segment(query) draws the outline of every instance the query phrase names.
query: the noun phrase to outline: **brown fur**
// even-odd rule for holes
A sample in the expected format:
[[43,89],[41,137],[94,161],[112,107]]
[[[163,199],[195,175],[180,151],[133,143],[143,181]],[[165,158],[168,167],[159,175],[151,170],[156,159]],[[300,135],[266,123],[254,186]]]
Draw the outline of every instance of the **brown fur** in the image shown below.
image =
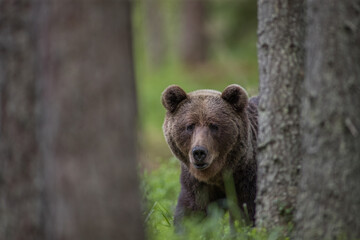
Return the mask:
[[[183,216],[196,211],[206,212],[206,208],[211,202],[215,202],[225,198],[225,193],[223,179],[223,173],[230,170],[233,174],[238,201],[240,209],[246,203],[251,220],[254,222],[256,186],[256,159],[257,113],[257,98],[252,98],[249,102],[246,91],[238,85],[229,85],[222,93],[211,90],[200,90],[187,94],[179,86],[170,86],[163,93],[162,102],[167,111],[163,127],[165,137],[173,153],[181,162],[181,190],[175,215],[175,222],[179,222]],[[200,170],[194,166],[193,148],[199,145],[208,151],[204,163],[208,164],[207,168]]]

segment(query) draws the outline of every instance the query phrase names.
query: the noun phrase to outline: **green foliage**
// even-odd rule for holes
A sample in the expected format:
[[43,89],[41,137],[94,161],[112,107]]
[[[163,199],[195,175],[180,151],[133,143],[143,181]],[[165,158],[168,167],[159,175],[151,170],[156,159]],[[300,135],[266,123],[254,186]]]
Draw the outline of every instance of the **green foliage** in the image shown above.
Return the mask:
[[[145,222],[149,239],[156,240],[170,239],[189,240],[216,239],[224,240],[228,239],[255,240],[284,240],[289,238],[284,237],[282,229],[275,229],[270,232],[260,229],[253,228],[247,225],[242,220],[235,220],[234,227],[232,231],[229,222],[229,213],[219,208],[215,205],[211,205],[208,210],[208,215],[205,219],[203,216],[194,216],[185,220],[183,224],[183,230],[176,235],[173,223],[173,215],[180,189],[179,177],[180,173],[180,164],[174,157],[168,161],[163,161],[157,169],[150,172],[145,171],[142,176],[142,189],[145,206],[144,215]],[[230,180],[227,192],[231,195],[232,189]],[[234,199],[234,196],[229,197]]]
[[172,239],[173,231],[173,218],[174,206],[176,205],[177,195],[179,194],[180,188],[179,182],[180,168],[178,161],[173,158],[167,162],[162,163],[159,168],[150,172],[145,171],[142,177],[142,189],[145,205],[145,221],[148,234],[150,239]]

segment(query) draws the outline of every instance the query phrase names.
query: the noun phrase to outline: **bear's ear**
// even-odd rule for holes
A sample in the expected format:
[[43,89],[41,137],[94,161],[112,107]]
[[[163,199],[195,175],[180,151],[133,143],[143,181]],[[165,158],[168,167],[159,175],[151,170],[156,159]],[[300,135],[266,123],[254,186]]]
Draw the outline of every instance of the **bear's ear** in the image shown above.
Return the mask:
[[172,85],[167,88],[164,91],[162,95],[162,103],[165,108],[170,112],[174,112],[179,104],[179,103],[188,98],[188,96],[185,91],[178,86],[174,85]]
[[221,95],[222,98],[231,105],[233,106],[236,111],[241,111],[246,108],[246,107],[248,103],[248,95],[245,89],[244,89],[240,86],[236,84],[232,84],[225,88]]

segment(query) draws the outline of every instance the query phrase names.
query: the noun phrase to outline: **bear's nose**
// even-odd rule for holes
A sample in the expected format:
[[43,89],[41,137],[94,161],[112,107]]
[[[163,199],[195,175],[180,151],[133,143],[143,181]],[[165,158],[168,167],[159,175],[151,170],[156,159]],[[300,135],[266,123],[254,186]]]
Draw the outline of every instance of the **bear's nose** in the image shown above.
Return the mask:
[[208,152],[206,148],[200,146],[196,146],[192,149],[192,153],[194,158],[196,162],[196,163],[200,163],[206,158],[207,154],[207,152]]

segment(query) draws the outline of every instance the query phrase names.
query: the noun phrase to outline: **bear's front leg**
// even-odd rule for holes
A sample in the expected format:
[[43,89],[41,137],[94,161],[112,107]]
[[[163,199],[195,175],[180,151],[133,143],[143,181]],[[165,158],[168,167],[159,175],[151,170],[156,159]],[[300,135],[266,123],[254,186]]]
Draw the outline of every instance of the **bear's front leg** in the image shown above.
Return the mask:
[[177,233],[183,220],[185,216],[188,216],[191,211],[190,210],[185,204],[185,200],[183,195],[182,192],[181,192],[178,198],[177,206],[176,207],[174,217],[174,225],[176,229]]
[[204,196],[202,195],[207,194],[202,191],[198,191],[194,192],[193,189],[187,189],[183,186],[182,185],[181,190],[178,199],[178,200],[174,216],[174,223],[176,232],[177,232],[181,231],[181,227],[183,219],[190,216],[197,214],[201,215],[206,216],[206,206],[208,205],[208,201],[204,201]]

